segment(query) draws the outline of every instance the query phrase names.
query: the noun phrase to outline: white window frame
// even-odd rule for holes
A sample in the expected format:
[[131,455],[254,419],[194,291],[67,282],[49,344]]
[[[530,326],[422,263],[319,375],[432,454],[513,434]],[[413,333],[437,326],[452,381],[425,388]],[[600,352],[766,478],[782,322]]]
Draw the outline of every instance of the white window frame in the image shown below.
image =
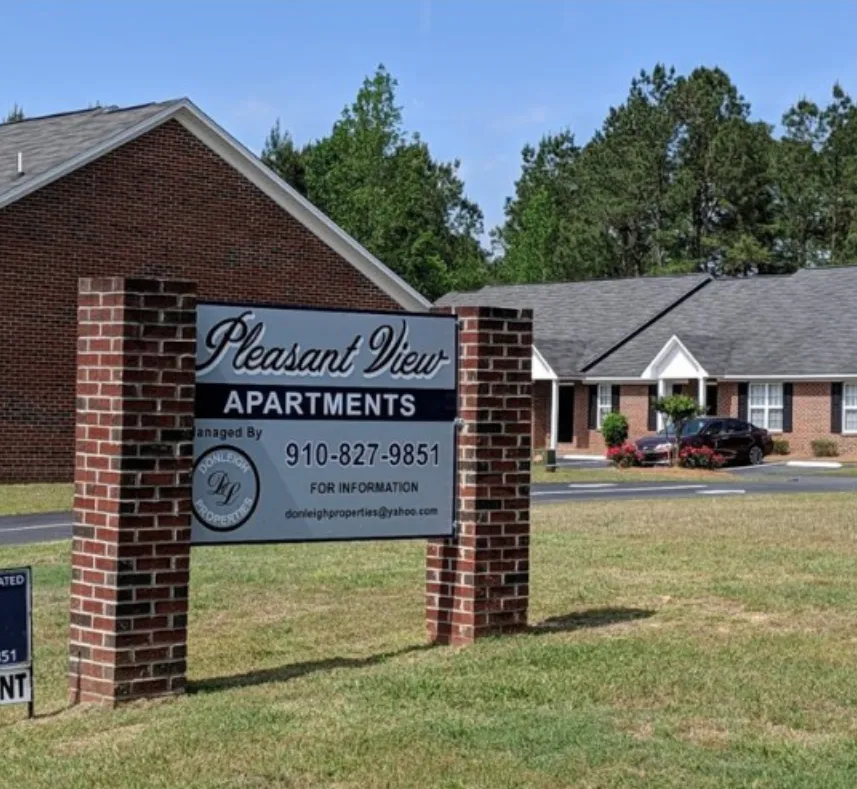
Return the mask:
[[[757,427],[763,428],[772,433],[783,433],[785,401],[783,382],[759,382],[749,382],[747,397],[747,421]],[[763,405],[754,405],[752,395],[754,387],[763,387],[765,394]],[[779,411],[781,415],[780,428],[769,428],[771,411]],[[775,387],[780,387],[780,405],[771,405],[770,391]],[[753,410],[762,410],[765,418],[761,424],[753,419]]]
[[[598,384],[597,390],[596,413],[596,429],[601,430],[604,416],[612,412],[613,408],[612,403],[612,396],[613,384]],[[602,400],[602,392],[606,392],[607,397],[606,401],[607,405],[603,405]]]
[[849,413],[857,413],[857,405],[847,405],[848,395],[848,390],[850,389],[857,393],[857,382],[844,382],[842,389],[842,433],[845,435],[852,435],[857,434],[857,429],[847,429],[847,417]]

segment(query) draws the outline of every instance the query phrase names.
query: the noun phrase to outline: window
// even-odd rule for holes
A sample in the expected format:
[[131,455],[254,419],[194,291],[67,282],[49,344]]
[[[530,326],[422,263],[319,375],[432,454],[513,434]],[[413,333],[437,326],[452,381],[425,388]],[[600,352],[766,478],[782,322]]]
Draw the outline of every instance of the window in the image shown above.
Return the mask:
[[685,437],[698,434],[707,427],[707,423],[701,419],[695,418],[686,421],[682,426],[681,431],[681,435]]
[[705,425],[704,431],[707,436],[717,436],[729,432],[725,428],[724,422],[720,421],[714,421]]
[[597,430],[601,428],[603,422],[603,418],[612,411],[612,386],[608,384],[598,384],[597,412]]
[[749,420],[753,425],[775,432],[782,431],[783,425],[783,385],[779,383],[767,384],[749,384]]
[[852,384],[843,385],[843,432],[848,433],[857,433],[857,384]]

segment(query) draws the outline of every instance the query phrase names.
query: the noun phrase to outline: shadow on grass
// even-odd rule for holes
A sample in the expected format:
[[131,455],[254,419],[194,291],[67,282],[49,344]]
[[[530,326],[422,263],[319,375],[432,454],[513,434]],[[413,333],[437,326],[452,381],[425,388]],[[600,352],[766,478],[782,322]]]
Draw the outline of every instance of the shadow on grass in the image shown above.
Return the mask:
[[413,645],[401,649],[360,658],[352,658],[336,657],[328,659],[298,663],[236,675],[202,679],[188,683],[187,693],[202,693],[286,681],[318,672],[330,671],[343,668],[359,669],[378,664],[390,659],[412,653],[425,651],[434,648],[437,644],[428,643]]
[[656,610],[636,608],[621,608],[605,607],[583,610],[560,616],[550,617],[529,627],[527,632],[537,634],[574,631],[584,629],[603,627],[621,623],[650,618],[656,614]]
[[[425,651],[438,647],[434,642],[405,647],[401,649],[360,658],[335,657],[328,659],[298,663],[235,675],[202,679],[188,683],[188,693],[203,693],[287,681],[315,673],[345,668],[352,669],[366,668],[403,655]],[[650,609],[626,608],[595,608],[549,618],[527,628],[523,633],[535,635],[609,626],[614,624],[648,618],[657,612]]]

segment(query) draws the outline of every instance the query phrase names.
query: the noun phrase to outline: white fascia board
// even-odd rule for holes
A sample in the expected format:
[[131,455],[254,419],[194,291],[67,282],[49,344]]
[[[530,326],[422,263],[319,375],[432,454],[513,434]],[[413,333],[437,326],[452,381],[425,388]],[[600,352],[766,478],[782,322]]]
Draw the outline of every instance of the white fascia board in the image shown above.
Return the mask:
[[558,377],[534,344],[532,347],[532,380],[549,380],[553,381],[558,380]]
[[11,204],[84,166],[155,128],[170,119],[185,102],[171,104],[162,111],[104,141],[99,145],[65,161],[45,172],[28,179],[18,186],[0,196],[0,209]]
[[590,376],[581,379],[583,384],[596,383],[631,384],[649,384],[650,380],[639,377]]
[[104,141],[100,144],[23,183],[0,197],[0,209],[38,190],[154,129],[173,118],[177,121],[327,245],[353,266],[403,308],[415,312],[427,312],[432,304],[386,266],[270,169],[254,154],[188,100],[184,99],[168,106],[162,111]]
[[801,380],[812,381],[841,381],[851,379],[857,379],[857,373],[828,374],[798,375],[785,373],[777,375],[755,375],[751,374],[737,375],[727,375],[719,376],[719,380],[736,381],[797,381]]
[[190,102],[183,102],[175,114],[176,120],[279,205],[405,309],[416,312],[425,312],[431,308],[432,304],[385,265],[275,173],[254,154]]
[[658,367],[668,356],[674,349],[678,349],[698,372],[696,377],[709,377],[707,372],[687,348],[677,335],[673,335],[662,348],[643,372],[641,378],[649,380],[656,380],[659,376],[657,372]]

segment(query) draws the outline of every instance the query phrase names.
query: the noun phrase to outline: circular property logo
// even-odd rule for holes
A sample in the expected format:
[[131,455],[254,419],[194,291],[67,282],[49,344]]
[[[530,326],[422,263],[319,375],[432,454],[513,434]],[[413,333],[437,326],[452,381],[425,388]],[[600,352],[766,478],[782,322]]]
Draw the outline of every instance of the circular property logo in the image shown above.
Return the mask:
[[221,445],[206,450],[195,463],[192,482],[194,514],[199,522],[212,531],[226,532],[236,530],[249,519],[256,507],[260,493],[259,476],[253,461],[244,451],[230,445]]

